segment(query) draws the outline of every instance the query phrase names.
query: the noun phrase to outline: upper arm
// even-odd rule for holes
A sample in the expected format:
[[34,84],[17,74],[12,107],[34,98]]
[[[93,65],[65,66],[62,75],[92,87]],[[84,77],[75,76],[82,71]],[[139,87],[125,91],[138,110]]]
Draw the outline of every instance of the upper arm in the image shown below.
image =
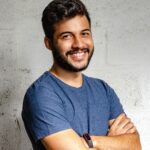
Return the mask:
[[63,108],[63,105],[60,99],[53,91],[48,89],[44,87],[38,87],[38,89],[36,89],[31,93],[33,94],[28,93],[25,97],[24,106],[23,104],[23,109],[22,113],[24,122],[28,132],[30,132],[31,140],[32,138],[34,142],[36,142],[46,136],[57,132],[71,128],[70,124],[67,119],[66,116],[65,112]]
[[110,87],[105,81],[101,80],[98,81],[100,81],[99,85],[101,89],[101,92],[103,92],[103,95],[107,97],[104,98],[108,101],[105,101],[109,104],[107,104],[109,107],[109,120],[114,119],[122,113],[124,113],[124,111],[121,102],[120,104],[120,100],[113,88]]
[[115,119],[117,117],[122,113],[124,113],[123,107],[121,103],[120,104],[120,99],[119,98],[114,90],[115,89],[113,89],[108,85],[105,83],[105,84],[107,91],[108,100],[110,105],[110,116],[109,120]]
[[80,137],[76,134],[77,133],[73,131],[75,130],[69,129],[65,130],[64,130],[50,135],[45,137],[41,140],[43,144],[47,150],[86,150],[89,148],[86,148]]

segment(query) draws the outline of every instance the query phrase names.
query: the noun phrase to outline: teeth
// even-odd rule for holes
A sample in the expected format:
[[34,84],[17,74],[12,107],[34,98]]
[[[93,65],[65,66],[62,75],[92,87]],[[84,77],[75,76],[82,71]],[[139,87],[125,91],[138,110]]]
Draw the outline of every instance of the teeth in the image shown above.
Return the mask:
[[81,51],[77,51],[77,52],[72,53],[75,54],[84,53]]
[[83,50],[78,50],[70,51],[66,54],[68,55],[72,55],[80,53],[85,53],[89,51],[86,49]]
[[73,55],[77,56],[81,56],[85,53],[81,52],[79,52]]

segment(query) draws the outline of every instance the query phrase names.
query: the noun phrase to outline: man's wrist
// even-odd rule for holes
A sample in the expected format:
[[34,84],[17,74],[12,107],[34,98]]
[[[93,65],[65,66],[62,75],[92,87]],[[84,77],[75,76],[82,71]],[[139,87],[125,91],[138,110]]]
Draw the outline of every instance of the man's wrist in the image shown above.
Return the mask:
[[102,140],[101,136],[91,136],[91,137],[93,144],[93,148],[97,149],[98,150],[102,149],[101,141],[102,143],[101,139]]

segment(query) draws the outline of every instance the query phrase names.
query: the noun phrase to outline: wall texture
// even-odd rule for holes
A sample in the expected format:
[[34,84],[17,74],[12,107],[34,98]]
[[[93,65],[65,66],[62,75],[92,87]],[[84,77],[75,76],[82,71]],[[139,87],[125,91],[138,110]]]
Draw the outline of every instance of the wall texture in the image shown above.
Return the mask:
[[[139,131],[141,138],[143,150],[149,150],[150,142],[150,132],[149,128],[150,124],[150,46],[150,1],[148,0],[98,0],[83,0],[89,9],[92,19],[93,24],[92,27],[95,44],[95,53],[89,68],[85,72],[86,74],[103,79],[111,85],[115,89],[123,104],[126,112],[133,120]],[[0,150],[33,150],[25,132],[20,113],[21,113],[22,103],[24,94],[28,86],[40,75],[51,66],[52,60],[51,53],[44,47],[43,40],[44,36],[40,20],[43,9],[49,2],[49,0],[44,0],[44,2],[40,0],[0,0]]]

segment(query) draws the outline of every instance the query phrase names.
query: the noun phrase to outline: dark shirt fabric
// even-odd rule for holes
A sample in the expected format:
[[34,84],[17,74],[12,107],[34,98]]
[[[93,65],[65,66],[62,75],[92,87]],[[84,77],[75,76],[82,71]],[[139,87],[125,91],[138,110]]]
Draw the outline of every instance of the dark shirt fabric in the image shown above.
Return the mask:
[[99,79],[93,78],[83,75],[83,83],[81,87],[77,88],[68,85],[54,76],[54,75],[47,71],[30,86],[27,91],[24,98],[22,113],[22,116],[26,130],[31,141],[33,146],[34,150],[44,150],[44,148],[40,141],[44,137],[51,134],[67,129],[73,129],[80,137],[85,133],[89,133],[92,135],[106,135],[108,130],[108,121],[117,117],[120,113],[124,112],[121,104],[120,103],[119,99],[112,88],[108,84],[103,81]]

